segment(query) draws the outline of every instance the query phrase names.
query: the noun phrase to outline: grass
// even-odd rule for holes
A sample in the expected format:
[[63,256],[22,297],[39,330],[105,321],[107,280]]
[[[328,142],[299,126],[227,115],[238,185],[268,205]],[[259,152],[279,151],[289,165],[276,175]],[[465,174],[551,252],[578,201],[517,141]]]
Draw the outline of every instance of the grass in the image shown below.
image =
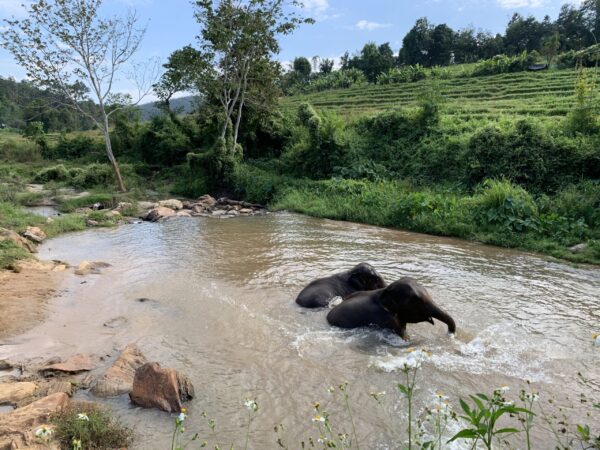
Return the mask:
[[331,90],[312,94],[296,95],[284,98],[281,103],[284,110],[295,110],[300,103],[307,101],[320,110],[333,110],[345,116],[359,116],[401,107],[413,107],[417,105],[419,95],[424,89],[433,88],[445,99],[444,111],[452,120],[460,122],[482,119],[490,121],[498,121],[507,116],[516,117],[536,116],[545,121],[554,122],[568,113],[574,101],[573,89],[577,78],[577,71],[569,69],[538,72],[523,72],[468,78],[455,78],[446,80],[426,79],[418,82],[392,85],[364,85],[345,89]]
[[127,448],[133,441],[133,431],[124,425],[107,410],[94,404],[84,403],[75,403],[66,410],[51,417],[50,421],[54,427],[54,436],[62,448],[77,448],[89,450],[112,449]]

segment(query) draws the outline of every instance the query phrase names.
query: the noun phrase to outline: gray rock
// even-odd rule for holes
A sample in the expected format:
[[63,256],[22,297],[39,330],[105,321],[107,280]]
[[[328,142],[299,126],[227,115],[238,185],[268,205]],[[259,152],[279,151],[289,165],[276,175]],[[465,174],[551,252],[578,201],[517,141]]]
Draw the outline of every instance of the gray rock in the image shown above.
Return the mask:
[[575,254],[578,254],[584,252],[590,246],[586,243],[582,243],[578,244],[569,248],[569,252],[570,251]]

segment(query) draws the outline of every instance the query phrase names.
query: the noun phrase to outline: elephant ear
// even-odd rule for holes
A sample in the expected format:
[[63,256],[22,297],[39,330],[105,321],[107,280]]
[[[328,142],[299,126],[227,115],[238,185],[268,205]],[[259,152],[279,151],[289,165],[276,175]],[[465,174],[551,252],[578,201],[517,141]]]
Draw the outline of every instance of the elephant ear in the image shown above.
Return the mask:
[[415,303],[415,293],[413,287],[408,283],[402,281],[398,281],[391,284],[386,288],[383,291],[380,297],[380,301],[383,307],[392,314],[405,314],[411,310]]
[[349,278],[349,282],[355,289],[360,290],[365,290],[368,283],[367,277],[364,273],[357,271],[355,271],[351,273]]

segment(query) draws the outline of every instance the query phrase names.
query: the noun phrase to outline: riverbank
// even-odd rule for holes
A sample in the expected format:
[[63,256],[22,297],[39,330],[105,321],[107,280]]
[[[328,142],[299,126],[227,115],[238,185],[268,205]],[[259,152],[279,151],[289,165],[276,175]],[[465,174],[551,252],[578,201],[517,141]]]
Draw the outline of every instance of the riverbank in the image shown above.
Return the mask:
[[575,263],[600,264],[600,233],[599,222],[600,188],[591,182],[566,189],[551,197],[546,195],[535,197],[526,190],[507,181],[486,181],[472,193],[452,189],[416,187],[407,182],[335,179],[320,181],[287,177],[249,165],[243,165],[238,170],[236,178],[236,192],[250,201],[267,202],[272,210],[288,210],[316,217],[355,222],[442,236],[454,237],[496,246],[537,252]]

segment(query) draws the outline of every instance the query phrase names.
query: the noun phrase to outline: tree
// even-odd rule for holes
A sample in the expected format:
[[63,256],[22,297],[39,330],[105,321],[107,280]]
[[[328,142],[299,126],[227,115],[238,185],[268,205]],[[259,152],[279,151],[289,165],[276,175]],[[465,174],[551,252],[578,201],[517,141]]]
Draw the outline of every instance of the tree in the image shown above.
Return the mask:
[[293,62],[293,69],[300,79],[305,82],[309,79],[312,69],[310,61],[304,57],[296,57]]
[[[124,18],[101,19],[97,14],[103,0],[35,0],[29,8],[28,18],[23,20],[4,20],[8,27],[0,36],[1,45],[12,53],[18,63],[26,69],[28,76],[34,84],[58,93],[82,114],[90,117],[98,128],[102,130],[104,136],[107,156],[114,170],[119,189],[125,191],[125,186],[112,150],[109,129],[109,117],[120,109],[122,104],[131,102],[131,97],[113,93],[116,78],[137,50],[146,31],[137,27],[138,18],[133,11]],[[138,79],[139,96],[137,103],[149,92],[150,85],[145,91],[144,80]],[[81,102],[91,95],[96,103],[92,109],[83,108]]]
[[543,29],[541,24],[532,16],[525,18],[516,12],[509,22],[506,30],[505,39],[505,44],[507,52],[512,55],[516,55],[525,51],[531,52],[540,48],[541,41],[543,37]]
[[430,57],[431,64],[443,66],[444,65],[448,65],[450,60],[451,55],[450,55],[453,50],[454,40],[454,31],[445,24],[440,24],[433,29],[432,36],[432,40],[433,40]]
[[476,61],[479,59],[478,48],[478,44],[474,29],[471,27],[459,30],[456,34],[454,41],[455,58],[457,63],[468,63]]
[[600,0],[585,0],[582,4],[580,9],[582,13],[587,28],[592,37],[589,41],[589,45],[596,44],[600,42]]
[[586,21],[583,12],[570,4],[564,4],[561,8],[556,24],[557,30],[561,37],[561,50],[565,51],[574,50],[579,50],[588,45],[588,42],[593,42],[592,37],[588,31]]
[[179,92],[193,89],[194,87],[197,74],[203,70],[203,61],[199,52],[190,45],[189,45],[175,51],[169,56],[168,62],[162,66],[166,69],[158,83],[153,86],[157,96],[162,100],[162,105],[168,113],[172,113],[170,106],[170,101],[173,95]]
[[321,60],[319,69],[321,74],[328,74],[332,72],[334,67],[334,61],[335,60],[326,58]]
[[430,54],[433,42],[432,33],[432,29],[426,17],[418,19],[413,27],[403,39],[402,46],[400,53],[400,63],[409,64],[413,65],[418,63],[429,67],[430,63],[429,53]]
[[[251,95],[258,97],[266,91],[257,87],[266,81],[271,87],[274,83],[272,58],[280,49],[277,37],[291,33],[300,23],[312,23],[312,20],[299,18],[294,12],[299,4],[294,0],[287,2],[283,0],[221,0],[216,2],[212,0],[195,0],[196,9],[195,16],[201,27],[201,32],[199,37],[200,51],[203,60],[202,69],[197,75],[197,84],[199,92],[209,99],[209,105],[214,98],[220,110],[217,114],[220,126],[220,131],[213,155],[214,163],[211,177],[226,177],[231,170],[236,159],[241,157],[242,150],[238,143],[239,130],[245,105]],[[253,81],[257,82],[255,90],[251,89]]]
[[543,40],[541,49],[541,53],[546,59],[548,65],[550,65],[558,53],[560,46],[560,36],[558,33],[554,33],[552,36],[548,37]]

